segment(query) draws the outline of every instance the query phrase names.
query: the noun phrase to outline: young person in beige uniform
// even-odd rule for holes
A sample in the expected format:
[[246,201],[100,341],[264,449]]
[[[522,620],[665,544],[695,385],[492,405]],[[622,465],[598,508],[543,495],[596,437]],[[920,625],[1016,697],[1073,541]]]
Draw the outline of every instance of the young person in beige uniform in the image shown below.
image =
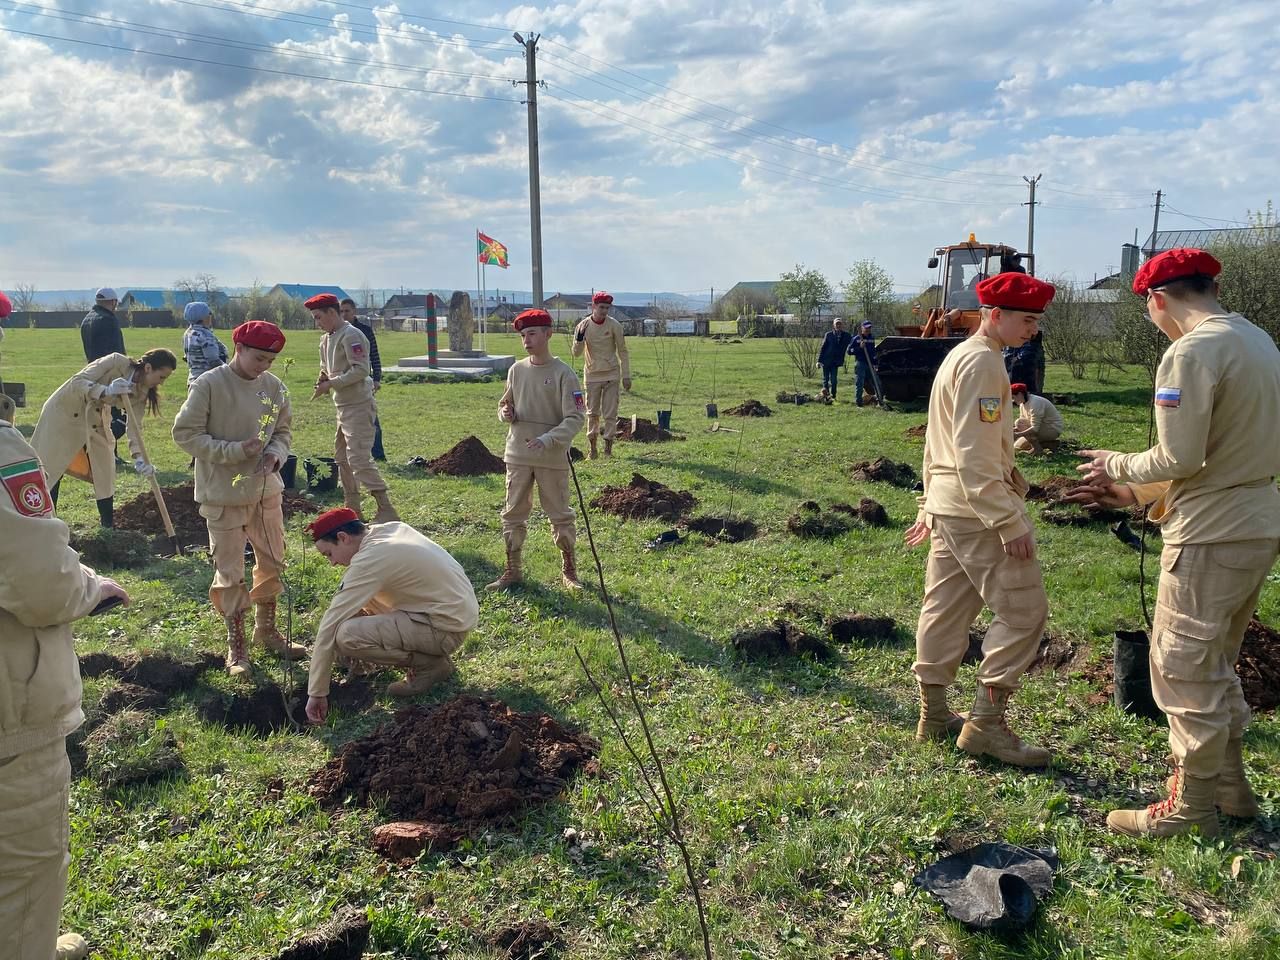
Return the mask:
[[1280,353],[1270,336],[1240,315],[1226,311],[1217,301],[1219,262],[1206,252],[1186,248],[1167,251],[1145,262],[1134,278],[1133,291],[1145,297],[1151,321],[1173,341],[1160,362],[1154,394],[1157,444],[1146,452],[1081,451],[1090,461],[1080,468],[1088,484],[1067,497],[1078,502],[1115,506],[1152,503],[1150,518],[1160,524],[1163,546],[1150,656],[1153,695],[1167,716],[1175,771],[1168,783],[1168,797],[1143,809],[1111,811],[1107,823],[1114,831],[1133,836],[1170,836],[1198,829],[1203,836],[1216,836],[1220,828],[1215,805],[1231,816],[1254,817],[1260,811],[1242,761],[1242,736],[1251,716],[1234,667],[1247,626],[1280,548],[1280,496],[1274,479],[1280,472],[1280,449],[1274,438],[1280,418]]
[[598,456],[597,437],[603,432],[605,456],[611,456],[617,427],[619,396],[619,378],[623,389],[630,392],[632,384],[624,330],[620,322],[609,315],[609,308],[613,302],[612,294],[598,290],[592,297],[591,315],[577,325],[571,350],[574,357],[585,355],[583,380],[586,393],[586,411],[590,459]]
[[[277,599],[283,591],[285,544],[280,468],[289,455],[292,413],[285,384],[268,371],[286,342],[277,325],[254,319],[234,329],[235,353],[231,363],[212,369],[192,382],[187,399],[176,417],[172,433],[176,444],[196,460],[195,498],[207,523],[215,575],[209,591],[210,602],[226,624],[228,649],[226,663],[232,677],[247,675],[252,668],[244,631],[245,614],[251,603],[255,606],[254,642],[291,660],[305,656],[305,648],[288,642],[277,630]],[[245,541],[255,549],[251,591],[245,585]]]
[[[0,395],[0,567],[5,573],[0,579],[0,956],[8,960],[78,960],[86,955],[89,945],[78,934],[57,935],[69,864],[69,812],[70,768],[64,739],[83,722],[81,681],[70,623],[90,613],[101,601],[114,598],[128,604],[129,596],[116,582],[96,575],[68,545],[69,528],[54,516],[52,499],[38,455],[12,424],[13,407]],[[7,301],[0,294],[0,316]]]
[[1020,414],[1014,425],[1015,449],[1025,452],[1039,454],[1043,452],[1043,444],[1057,440],[1061,435],[1065,425],[1062,415],[1052,403],[1045,397],[1029,393],[1026,383],[1012,383],[1011,388],[1012,401],[1020,407]]
[[487,586],[489,590],[508,589],[522,578],[522,555],[535,484],[542,508],[552,525],[554,540],[562,555],[562,583],[570,589],[582,589],[576,571],[575,548],[576,539],[575,514],[570,502],[568,449],[573,438],[582,428],[585,404],[580,384],[571,367],[551,355],[552,318],[545,310],[531,309],[518,314],[513,323],[529,356],[513,364],[508,373],[507,386],[499,405],[498,418],[510,424],[504,455],[506,467],[506,499],[501,519],[507,563],[501,576]]
[[371,522],[378,523],[401,519],[388,498],[387,487],[372,458],[377,416],[370,362],[368,341],[360,331],[341,317],[339,298],[326,292],[305,301],[317,325],[324,333],[320,342],[320,371],[313,398],[331,392],[337,413],[337,427],[335,437],[335,455],[346,506],[359,514],[361,510],[360,484],[364,486],[375,500],[378,508]]
[[[142,405],[154,415],[158,413],[158,389],[177,367],[177,357],[168,349],[152,348],[136,361],[122,354],[111,354],[93,361],[58,388],[44,404],[31,441],[40,456],[56,506],[63,474],[92,482],[102,527],[112,527],[115,484],[115,439],[110,426],[111,406],[138,410],[132,404]],[[135,470],[146,477],[155,472],[153,467],[145,462],[130,436],[129,440]]]
[[[977,287],[982,319],[976,332],[948,354],[935,377],[930,397],[923,465],[924,489],[919,516],[904,538],[909,547],[930,542],[924,598],[917,629],[917,659],[912,669],[920,686],[921,710],[916,739],[941,739],[959,730],[959,748],[1023,767],[1046,765],[1049,751],[1025,743],[1009,729],[1005,719],[1008,702],[1036,654],[1047,621],[1048,607],[1032,524],[1023,501],[1029,485],[1014,465],[1012,401],[1001,350],[1022,345],[1037,333],[1039,317],[1055,293],[1053,286],[1021,273],[1005,273],[983,280]],[[994,616],[986,634],[973,709],[966,719],[948,710],[946,695],[968,644],[968,629],[985,604]]]
[[307,716],[315,724],[326,720],[332,667],[338,654],[359,662],[391,665],[407,669],[406,679],[389,684],[387,692],[399,698],[424,693],[456,672],[451,656],[478,622],[478,605],[473,588],[463,569],[446,550],[405,523],[395,522],[367,526],[348,508],[337,508],[321,515],[308,526],[319,552],[334,565],[348,568],[318,628],[309,670]]

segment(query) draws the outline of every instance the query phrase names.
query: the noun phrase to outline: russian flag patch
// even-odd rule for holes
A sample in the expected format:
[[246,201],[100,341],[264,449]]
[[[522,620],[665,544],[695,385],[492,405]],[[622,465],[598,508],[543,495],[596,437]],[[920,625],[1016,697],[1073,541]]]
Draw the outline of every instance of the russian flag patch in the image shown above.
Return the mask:
[[1155,395],[1155,405],[1170,408],[1176,408],[1180,406],[1181,398],[1181,392],[1180,388],[1172,387],[1157,387]]

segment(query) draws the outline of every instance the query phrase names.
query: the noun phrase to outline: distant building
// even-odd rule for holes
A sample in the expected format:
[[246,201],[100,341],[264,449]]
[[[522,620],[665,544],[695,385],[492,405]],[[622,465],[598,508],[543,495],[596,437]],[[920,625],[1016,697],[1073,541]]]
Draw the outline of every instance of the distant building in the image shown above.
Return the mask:
[[270,297],[280,294],[295,300],[304,301],[314,296],[325,293],[332,293],[340,299],[354,299],[342,288],[336,285],[284,284],[278,283],[268,290],[266,296]]
[[1280,225],[1271,224],[1266,226],[1256,226],[1232,228],[1219,228],[1192,230],[1174,230],[1158,231],[1148,237],[1141,249],[1150,256],[1172,249],[1187,247],[1202,249],[1229,244],[1261,245],[1267,243],[1280,242]]

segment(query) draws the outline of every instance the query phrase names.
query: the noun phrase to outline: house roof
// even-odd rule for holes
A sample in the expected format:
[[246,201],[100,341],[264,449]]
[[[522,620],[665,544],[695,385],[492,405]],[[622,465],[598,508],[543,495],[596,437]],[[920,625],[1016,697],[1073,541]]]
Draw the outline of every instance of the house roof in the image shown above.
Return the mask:
[[1141,249],[1155,253],[1183,247],[1199,248],[1203,249],[1218,245],[1234,243],[1257,244],[1280,241],[1280,229],[1274,225],[1267,227],[1249,227],[1162,231],[1149,235]]
[[304,300],[323,293],[331,293],[337,296],[340,300],[351,298],[341,287],[334,285],[288,284],[278,283],[268,291],[269,295],[278,291],[283,293],[290,298]]
[[[129,303],[150,310],[162,310],[174,305],[183,306],[190,302],[202,299],[206,294],[181,290],[168,290],[161,288],[131,288],[122,296],[122,302]],[[208,296],[215,305],[225,304],[229,298],[223,291],[212,291]]]

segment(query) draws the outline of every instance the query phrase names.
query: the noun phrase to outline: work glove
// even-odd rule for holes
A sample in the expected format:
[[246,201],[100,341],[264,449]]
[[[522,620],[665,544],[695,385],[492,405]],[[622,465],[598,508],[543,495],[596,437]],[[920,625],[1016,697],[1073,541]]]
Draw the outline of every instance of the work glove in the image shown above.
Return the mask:
[[155,467],[141,457],[135,457],[133,464],[135,471],[140,475],[147,478],[152,478],[155,474]]
[[575,335],[577,341],[581,342],[585,340],[586,327],[585,322],[584,324],[580,324],[576,330]]
[[128,394],[132,391],[134,385],[132,379],[125,377],[121,377],[113,380],[103,391],[103,396],[122,396]]

